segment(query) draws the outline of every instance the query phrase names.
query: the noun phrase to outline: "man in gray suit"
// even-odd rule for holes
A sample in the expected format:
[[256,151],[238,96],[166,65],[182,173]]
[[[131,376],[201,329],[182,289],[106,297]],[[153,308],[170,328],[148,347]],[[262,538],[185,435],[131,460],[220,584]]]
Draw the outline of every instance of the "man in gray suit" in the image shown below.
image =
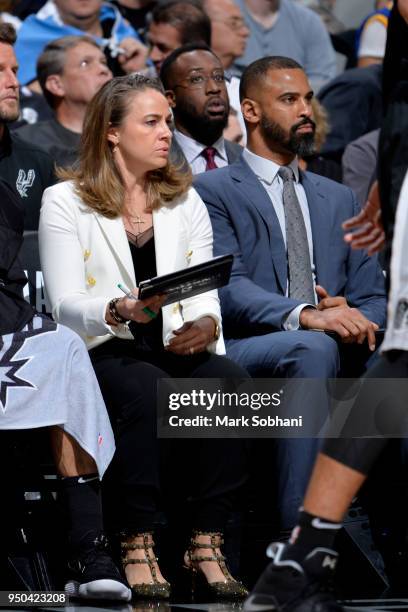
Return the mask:
[[160,77],[163,83],[169,103],[173,111],[175,126],[172,148],[172,157],[175,162],[186,160],[190,166],[194,175],[205,171],[223,167],[235,161],[243,150],[239,145],[224,139],[223,131],[227,125],[230,108],[226,84],[226,78],[220,61],[207,45],[199,44],[197,45],[186,45],[174,51],[164,62],[161,69]]

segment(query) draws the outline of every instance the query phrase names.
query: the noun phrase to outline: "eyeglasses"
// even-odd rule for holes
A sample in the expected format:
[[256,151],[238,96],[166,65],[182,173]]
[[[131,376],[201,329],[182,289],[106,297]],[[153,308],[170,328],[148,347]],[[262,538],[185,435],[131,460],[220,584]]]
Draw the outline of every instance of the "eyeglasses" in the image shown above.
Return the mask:
[[247,29],[247,27],[246,23],[244,19],[239,17],[232,17],[226,20],[219,19],[217,20],[212,20],[223,24],[233,31],[238,31],[244,28]]
[[211,80],[220,85],[230,81],[229,77],[228,77],[223,73],[212,73],[211,75],[197,74],[193,74],[183,79],[184,83],[182,82],[174,85],[174,87],[183,87],[191,89],[199,89],[204,88],[207,84],[209,80]]

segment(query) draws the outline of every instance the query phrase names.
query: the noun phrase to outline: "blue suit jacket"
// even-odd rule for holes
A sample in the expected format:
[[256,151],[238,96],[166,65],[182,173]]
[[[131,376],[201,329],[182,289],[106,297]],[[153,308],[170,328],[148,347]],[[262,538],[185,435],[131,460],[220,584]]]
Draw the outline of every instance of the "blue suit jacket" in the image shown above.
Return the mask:
[[[232,252],[235,257],[230,283],[220,291],[224,328],[227,337],[244,337],[281,330],[288,315],[300,302],[285,296],[287,281],[287,260],[284,240],[274,208],[266,191],[242,157],[238,161],[224,168],[198,175],[195,180],[195,187],[206,204],[212,221],[214,236],[214,256]],[[343,240],[342,222],[357,213],[359,209],[355,196],[350,189],[318,175],[306,172],[301,174],[301,179],[308,201],[312,229],[316,282],[324,287],[331,296],[342,295],[346,297],[350,305],[359,308],[362,313],[381,327],[385,326],[386,306],[384,278],[376,257],[368,257],[365,252],[352,250]]]

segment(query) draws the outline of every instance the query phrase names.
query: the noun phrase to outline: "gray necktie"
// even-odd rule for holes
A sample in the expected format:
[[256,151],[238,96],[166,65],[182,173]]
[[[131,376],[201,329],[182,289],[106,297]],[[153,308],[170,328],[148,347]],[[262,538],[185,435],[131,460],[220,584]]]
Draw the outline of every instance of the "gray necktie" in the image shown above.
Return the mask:
[[315,304],[315,298],[307,233],[304,220],[300,205],[296,193],[294,183],[294,174],[292,168],[283,165],[278,172],[283,181],[283,200],[285,217],[287,253],[288,263],[289,297],[300,300],[305,303]]

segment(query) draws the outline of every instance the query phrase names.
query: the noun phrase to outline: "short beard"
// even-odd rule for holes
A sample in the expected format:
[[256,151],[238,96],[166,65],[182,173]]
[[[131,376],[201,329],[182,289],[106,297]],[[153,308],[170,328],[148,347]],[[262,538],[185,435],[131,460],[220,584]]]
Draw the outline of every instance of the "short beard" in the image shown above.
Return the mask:
[[[307,157],[312,155],[316,152],[314,140],[315,136],[315,122],[310,119],[305,119],[291,127],[288,138],[282,127],[277,123],[270,120],[263,116],[260,123],[260,126],[263,137],[267,144],[274,148],[277,145],[289,152],[300,157]],[[311,124],[314,128],[312,133],[299,134],[295,131],[301,126]]]
[[174,112],[177,123],[181,124],[186,131],[197,141],[208,146],[217,141],[221,136],[228,123],[229,108],[227,104],[225,116],[217,118],[211,118],[206,115],[199,115],[192,104],[185,102],[182,106],[178,105]]
[[15,121],[19,118],[20,114],[20,111],[19,106],[14,112],[9,110],[10,111],[5,111],[0,109],[0,124],[6,124],[11,123]]

